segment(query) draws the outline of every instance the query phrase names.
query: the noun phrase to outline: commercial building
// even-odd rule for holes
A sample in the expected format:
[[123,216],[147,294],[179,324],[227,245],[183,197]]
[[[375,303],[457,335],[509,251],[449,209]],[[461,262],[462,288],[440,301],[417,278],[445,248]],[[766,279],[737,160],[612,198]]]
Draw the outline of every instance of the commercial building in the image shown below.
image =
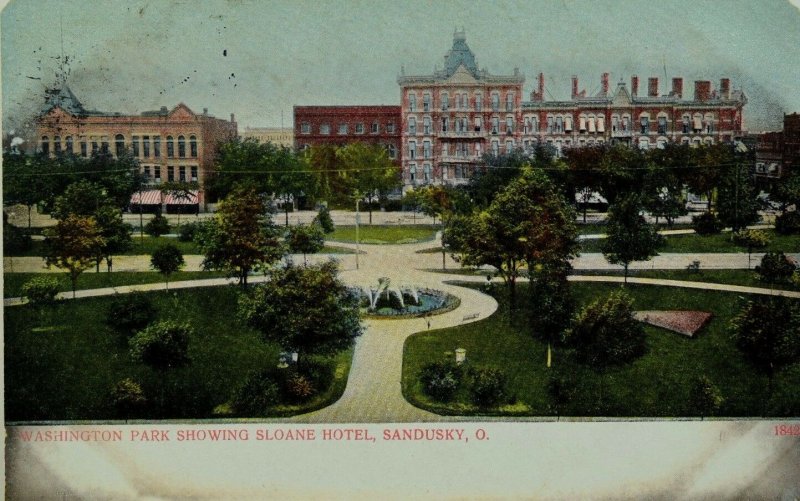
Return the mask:
[[[98,151],[105,151],[116,157],[128,152],[139,161],[141,171],[153,186],[166,182],[177,181],[196,181],[201,188],[195,196],[174,203],[204,205],[203,184],[208,173],[212,171],[218,143],[237,137],[237,126],[233,114],[226,120],[215,118],[204,109],[202,114],[197,114],[182,103],[171,109],[163,107],[159,110],[132,115],[87,110],[66,85],[48,92],[46,103],[37,121],[38,150],[52,156],[67,154],[88,157]],[[153,198],[156,189],[152,193],[143,195],[143,199]]]
[[277,146],[282,146],[290,148],[294,148],[294,135],[292,130],[287,128],[245,127],[244,131],[241,135],[243,139],[251,138],[256,139],[261,143],[271,143]]
[[443,68],[427,75],[406,75],[403,69],[397,80],[401,91],[403,174],[406,185],[425,183],[462,183],[479,164],[485,153],[497,155],[519,149],[533,150],[537,145],[551,145],[558,155],[565,148],[607,143],[622,143],[641,148],[661,147],[669,142],[697,145],[731,141],[742,134],[743,120],[742,110],[747,101],[742,91],[732,89],[730,80],[722,77],[718,89],[713,89],[710,81],[694,81],[694,95],[684,94],[683,78],[673,78],[670,92],[661,93],[658,76],[649,78],[646,92],[640,92],[639,76],[630,77],[630,90],[622,79],[611,90],[609,73],[602,74],[599,92],[592,96],[580,89],[577,77],[572,78],[571,98],[567,100],[545,100],[544,74],[538,74],[536,89],[523,101],[524,76],[516,68],[508,75],[493,75],[478,67],[463,31],[455,31],[452,47],[445,56]]
[[783,131],[765,132],[755,135],[756,175],[771,178],[778,178],[788,175],[794,169],[800,168],[800,115],[796,112],[791,114],[784,114]]

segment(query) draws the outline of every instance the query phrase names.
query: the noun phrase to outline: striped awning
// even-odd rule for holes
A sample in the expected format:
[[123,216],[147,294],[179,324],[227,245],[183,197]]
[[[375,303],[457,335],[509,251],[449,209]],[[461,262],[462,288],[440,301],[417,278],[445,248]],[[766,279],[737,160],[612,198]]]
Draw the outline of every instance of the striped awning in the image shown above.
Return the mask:
[[162,194],[160,190],[149,190],[147,191],[137,192],[132,195],[130,203],[137,205],[141,204],[144,205],[160,205],[162,202]]
[[168,193],[165,198],[165,203],[168,205],[191,205],[198,204],[198,191],[190,191],[186,193],[186,196],[177,196],[171,193]]

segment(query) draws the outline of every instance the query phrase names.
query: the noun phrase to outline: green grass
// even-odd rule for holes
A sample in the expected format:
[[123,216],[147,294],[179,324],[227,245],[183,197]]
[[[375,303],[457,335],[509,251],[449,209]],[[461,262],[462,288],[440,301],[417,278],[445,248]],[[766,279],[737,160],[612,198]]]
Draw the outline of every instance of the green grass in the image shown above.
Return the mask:
[[335,246],[325,245],[320,251],[319,253],[324,254],[354,254],[355,250],[350,248]]
[[[152,283],[164,283],[164,276],[156,272],[117,272],[107,273],[102,265],[100,273],[88,272],[82,273],[78,279],[78,290]],[[41,276],[41,273],[16,273],[4,272],[3,297],[20,297],[22,285],[33,277]],[[224,272],[181,272],[174,273],[170,277],[170,282],[224,277]],[[47,274],[56,278],[59,282],[59,290],[63,292],[71,291],[71,284],[66,273]]]
[[[113,297],[105,297],[64,301],[41,312],[26,306],[5,308],[5,345],[6,417],[7,421],[109,419],[114,415],[108,393],[120,379],[129,378],[140,383],[149,402],[145,418],[213,418],[215,407],[227,405],[236,389],[243,384],[250,373],[276,364],[281,350],[276,344],[263,342],[258,334],[229,313],[236,310],[238,290],[233,285],[176,291],[147,293],[158,309],[158,318],[190,322],[195,331],[189,342],[190,365],[161,374],[131,359],[128,352],[127,337],[106,325],[107,308]],[[274,409],[275,416],[305,412],[327,405],[338,399],[344,388],[351,361],[351,350],[335,357],[337,378],[327,390],[302,406],[288,406]],[[154,405],[162,396],[164,405]]]
[[[627,290],[635,297],[635,309],[694,309],[712,312],[715,317],[693,339],[651,326],[645,326],[648,348],[647,354],[633,363],[598,374],[577,362],[572,351],[561,347],[554,348],[553,368],[546,368],[546,345],[529,334],[524,309],[511,314],[504,288],[497,291],[500,307],[497,313],[482,321],[457,327],[415,334],[405,341],[402,382],[404,395],[414,405],[442,414],[556,415],[587,416],[616,416],[669,417],[693,415],[687,404],[691,379],[699,375],[707,375],[720,390],[725,400],[717,414],[724,416],[761,416],[767,385],[766,377],[755,371],[735,347],[729,333],[729,322],[745,302],[739,294],[646,286],[628,285]],[[466,390],[461,389],[452,403],[435,402],[423,392],[417,376],[426,363],[452,357],[455,348],[466,348],[468,365],[498,367],[506,373],[513,402],[501,408],[479,409],[470,403]],[[791,416],[800,412],[800,395],[796,390],[800,382],[800,364],[780,372],[776,377],[773,398],[767,403],[768,415]],[[545,389],[550,374],[560,374],[571,382],[573,398],[558,410]],[[616,284],[575,283],[572,288],[580,304],[619,288]],[[520,284],[519,299],[525,301],[527,287]]]
[[[174,245],[185,255],[200,254],[199,248],[192,242],[181,242],[176,238],[163,236],[155,238],[147,236],[141,238],[135,235],[132,239],[133,246],[123,255],[149,255],[160,246],[168,243]],[[7,253],[6,256],[25,257],[43,256],[45,253],[45,246],[44,241],[33,241],[31,249],[23,252]]]
[[[716,235],[702,236],[693,234],[665,236],[665,245],[658,249],[660,253],[734,253],[747,252],[745,248],[733,244],[730,231]],[[794,252],[800,251],[800,235],[779,235],[773,230],[763,230],[770,236],[771,243],[764,249],[753,250],[757,253],[773,251]],[[601,252],[601,248],[604,241],[599,239],[581,240],[581,252],[588,253]]]
[[[359,239],[361,243],[370,244],[380,244],[411,243],[429,241],[434,239],[435,233],[439,230],[439,226],[433,225],[359,225]],[[356,239],[355,232],[355,226],[337,226],[332,234],[328,235],[327,239],[332,241],[349,242],[353,243]]]

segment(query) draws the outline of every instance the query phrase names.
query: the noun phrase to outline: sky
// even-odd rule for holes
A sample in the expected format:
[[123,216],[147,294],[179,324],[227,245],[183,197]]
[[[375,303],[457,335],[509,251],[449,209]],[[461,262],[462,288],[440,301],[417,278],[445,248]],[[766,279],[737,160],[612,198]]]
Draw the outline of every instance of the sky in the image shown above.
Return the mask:
[[407,74],[430,74],[451,46],[454,28],[463,28],[479,65],[494,74],[511,74],[516,66],[527,78],[523,89],[528,96],[539,72],[544,72],[548,98],[568,99],[574,74],[589,94],[598,92],[601,72],[610,71],[612,84],[637,73],[645,86],[647,77],[659,76],[661,93],[668,93],[671,77],[682,76],[690,94],[696,79],[710,80],[715,89],[722,77],[730,77],[734,88],[743,89],[750,103],[745,107],[745,128],[753,131],[782,129],[782,113],[800,112],[800,49],[800,12],[796,3],[780,1],[534,1],[355,0],[339,1],[298,0],[264,1],[234,0],[13,0],[3,9],[1,29],[3,129],[22,129],[42,106],[45,89],[55,83],[62,53],[67,57],[68,84],[87,109],[133,113],[184,103],[194,110],[227,119],[234,112],[241,132],[247,126],[292,126],[292,106],[319,104],[399,104],[400,94],[396,79],[403,65]]

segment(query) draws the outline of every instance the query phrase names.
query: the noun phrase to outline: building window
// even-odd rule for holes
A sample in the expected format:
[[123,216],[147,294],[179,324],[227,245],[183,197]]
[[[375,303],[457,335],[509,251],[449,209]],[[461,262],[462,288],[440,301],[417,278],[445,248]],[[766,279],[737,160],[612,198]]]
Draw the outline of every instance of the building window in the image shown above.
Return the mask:
[[661,134],[666,134],[667,132],[667,117],[661,116],[662,117],[658,117],[658,133]]
[[343,124],[339,124],[338,130],[338,134],[340,135],[344,135],[348,134],[348,124],[344,123]]
[[469,108],[468,98],[468,94],[466,93],[462,93],[461,97],[462,101],[462,106],[461,104],[462,109],[466,109],[465,110]]
[[707,134],[712,134],[714,131],[713,119],[713,115],[709,114],[708,113],[705,117],[704,121],[705,129]]
[[185,158],[186,154],[185,145],[185,140],[184,136],[179,136],[178,139],[178,156],[181,158]]
[[499,111],[500,103],[500,98],[499,93],[495,92],[491,94],[492,105],[491,103],[492,109],[492,111]]
[[429,141],[424,141],[423,144],[423,158],[428,159],[432,157],[431,142]]
[[66,139],[66,153],[70,155],[74,154],[73,147],[73,140],[72,136],[67,136]]
[[567,115],[564,119],[564,128],[565,132],[571,132],[573,127],[572,126],[572,117]]
[[703,130],[702,124],[702,120],[701,115],[697,114],[693,117],[692,124],[692,128],[694,133],[699,133]]
[[431,122],[430,117],[424,117],[423,120],[423,134],[427,135],[431,134]]
[[364,134],[364,123],[357,123],[355,127],[355,133],[358,134]]
[[429,112],[431,107],[431,96],[428,92],[423,95],[423,111],[425,112]]
[[395,133],[395,124],[393,123],[387,123],[386,127],[386,131],[388,134],[392,134]]
[[197,141],[196,136],[192,135],[191,137],[190,135],[190,154],[192,158],[196,158],[198,155],[197,145]]
[[415,112],[416,110],[416,94],[411,92],[408,94],[409,106],[409,111],[411,112]]
[[149,182],[150,180],[150,166],[144,166],[143,169],[143,173],[145,180],[145,182]]
[[168,182],[174,182],[174,167],[172,166],[168,166],[167,169],[167,178]]
[[416,157],[416,141],[409,141],[408,145],[409,153],[409,158],[411,159],[415,159]]
[[416,119],[413,117],[409,117],[408,120],[408,133],[411,135],[416,135]]
[[50,147],[49,139],[48,136],[42,136],[41,139],[41,152],[45,155],[49,155]]
[[88,156],[88,146],[86,136],[80,136],[80,144],[81,156],[84,157],[84,158]]
[[495,140],[494,139],[491,143],[491,151],[492,155],[496,157],[499,156],[499,141]]
[[191,181],[196,182],[198,179],[198,167],[196,166],[191,166],[190,171],[191,169]]
[[391,144],[390,143],[387,147],[388,154],[391,159],[396,159],[397,157],[397,149],[395,145]]
[[424,165],[423,163],[423,178],[426,183],[431,181],[431,166],[429,163],[425,163]]
[[171,136],[167,136],[166,139],[167,150],[167,154],[168,158],[173,158],[174,156],[174,144],[173,137]]
[[481,112],[482,110],[482,95],[480,94],[476,94],[475,99],[475,108],[476,112]]
[[443,117],[442,120],[441,132],[443,133],[447,133],[449,129],[449,118],[447,117]]
[[61,140],[60,136],[54,136],[53,140],[54,146],[54,152],[56,156],[60,157],[62,153],[62,149]]
[[106,136],[101,136],[101,150],[103,154],[108,154],[110,150],[109,149],[109,144],[108,137]]
[[118,158],[123,156],[125,150],[124,137],[121,133],[115,136],[115,153]]
[[441,107],[442,111],[447,111],[449,108],[449,96],[446,92],[441,95]]
[[475,117],[474,120],[474,131],[477,132],[481,132],[482,126],[482,117]]
[[641,116],[640,121],[641,134],[649,134],[649,117],[642,117]]
[[304,122],[302,123],[301,124],[301,134],[310,134],[311,132],[311,127],[310,123]]
[[507,140],[505,144],[505,152],[506,154],[510,154],[513,152],[514,144],[513,140]]
[[506,134],[513,134],[514,130],[513,123],[513,117],[507,117],[506,120],[505,126]]
[[644,150],[650,149],[649,148],[649,142],[648,138],[644,137],[640,137],[642,138],[639,138],[639,149]]
[[186,167],[184,166],[180,166],[179,169],[179,181],[184,182],[186,181]]
[[155,158],[159,158],[161,155],[161,141],[160,136],[154,136],[153,141],[153,153]]
[[475,155],[478,159],[481,156],[482,152],[482,148],[481,143],[476,143],[475,146]]
[[373,122],[371,126],[371,133],[374,134],[378,134],[379,132],[379,126],[378,122]]
[[148,136],[144,136],[142,137],[143,141],[143,155],[145,158],[149,158],[150,154],[150,137]]
[[510,92],[506,94],[506,111],[509,112],[513,111],[514,107],[514,94]]
[[492,125],[491,134],[495,135],[499,134],[499,118],[497,117],[493,117],[492,120]]
[[411,183],[415,183],[416,181],[416,174],[417,168],[415,163],[411,163],[410,165],[409,163],[409,179]]
[[689,115],[684,115],[682,118],[682,133],[687,134],[689,133],[690,118]]
[[154,166],[154,180],[157,184],[161,182],[161,167],[159,166]]
[[320,134],[323,135],[329,135],[330,133],[330,124],[325,123],[320,125]]
[[553,133],[554,121],[553,117],[549,116],[547,118],[547,133]]

